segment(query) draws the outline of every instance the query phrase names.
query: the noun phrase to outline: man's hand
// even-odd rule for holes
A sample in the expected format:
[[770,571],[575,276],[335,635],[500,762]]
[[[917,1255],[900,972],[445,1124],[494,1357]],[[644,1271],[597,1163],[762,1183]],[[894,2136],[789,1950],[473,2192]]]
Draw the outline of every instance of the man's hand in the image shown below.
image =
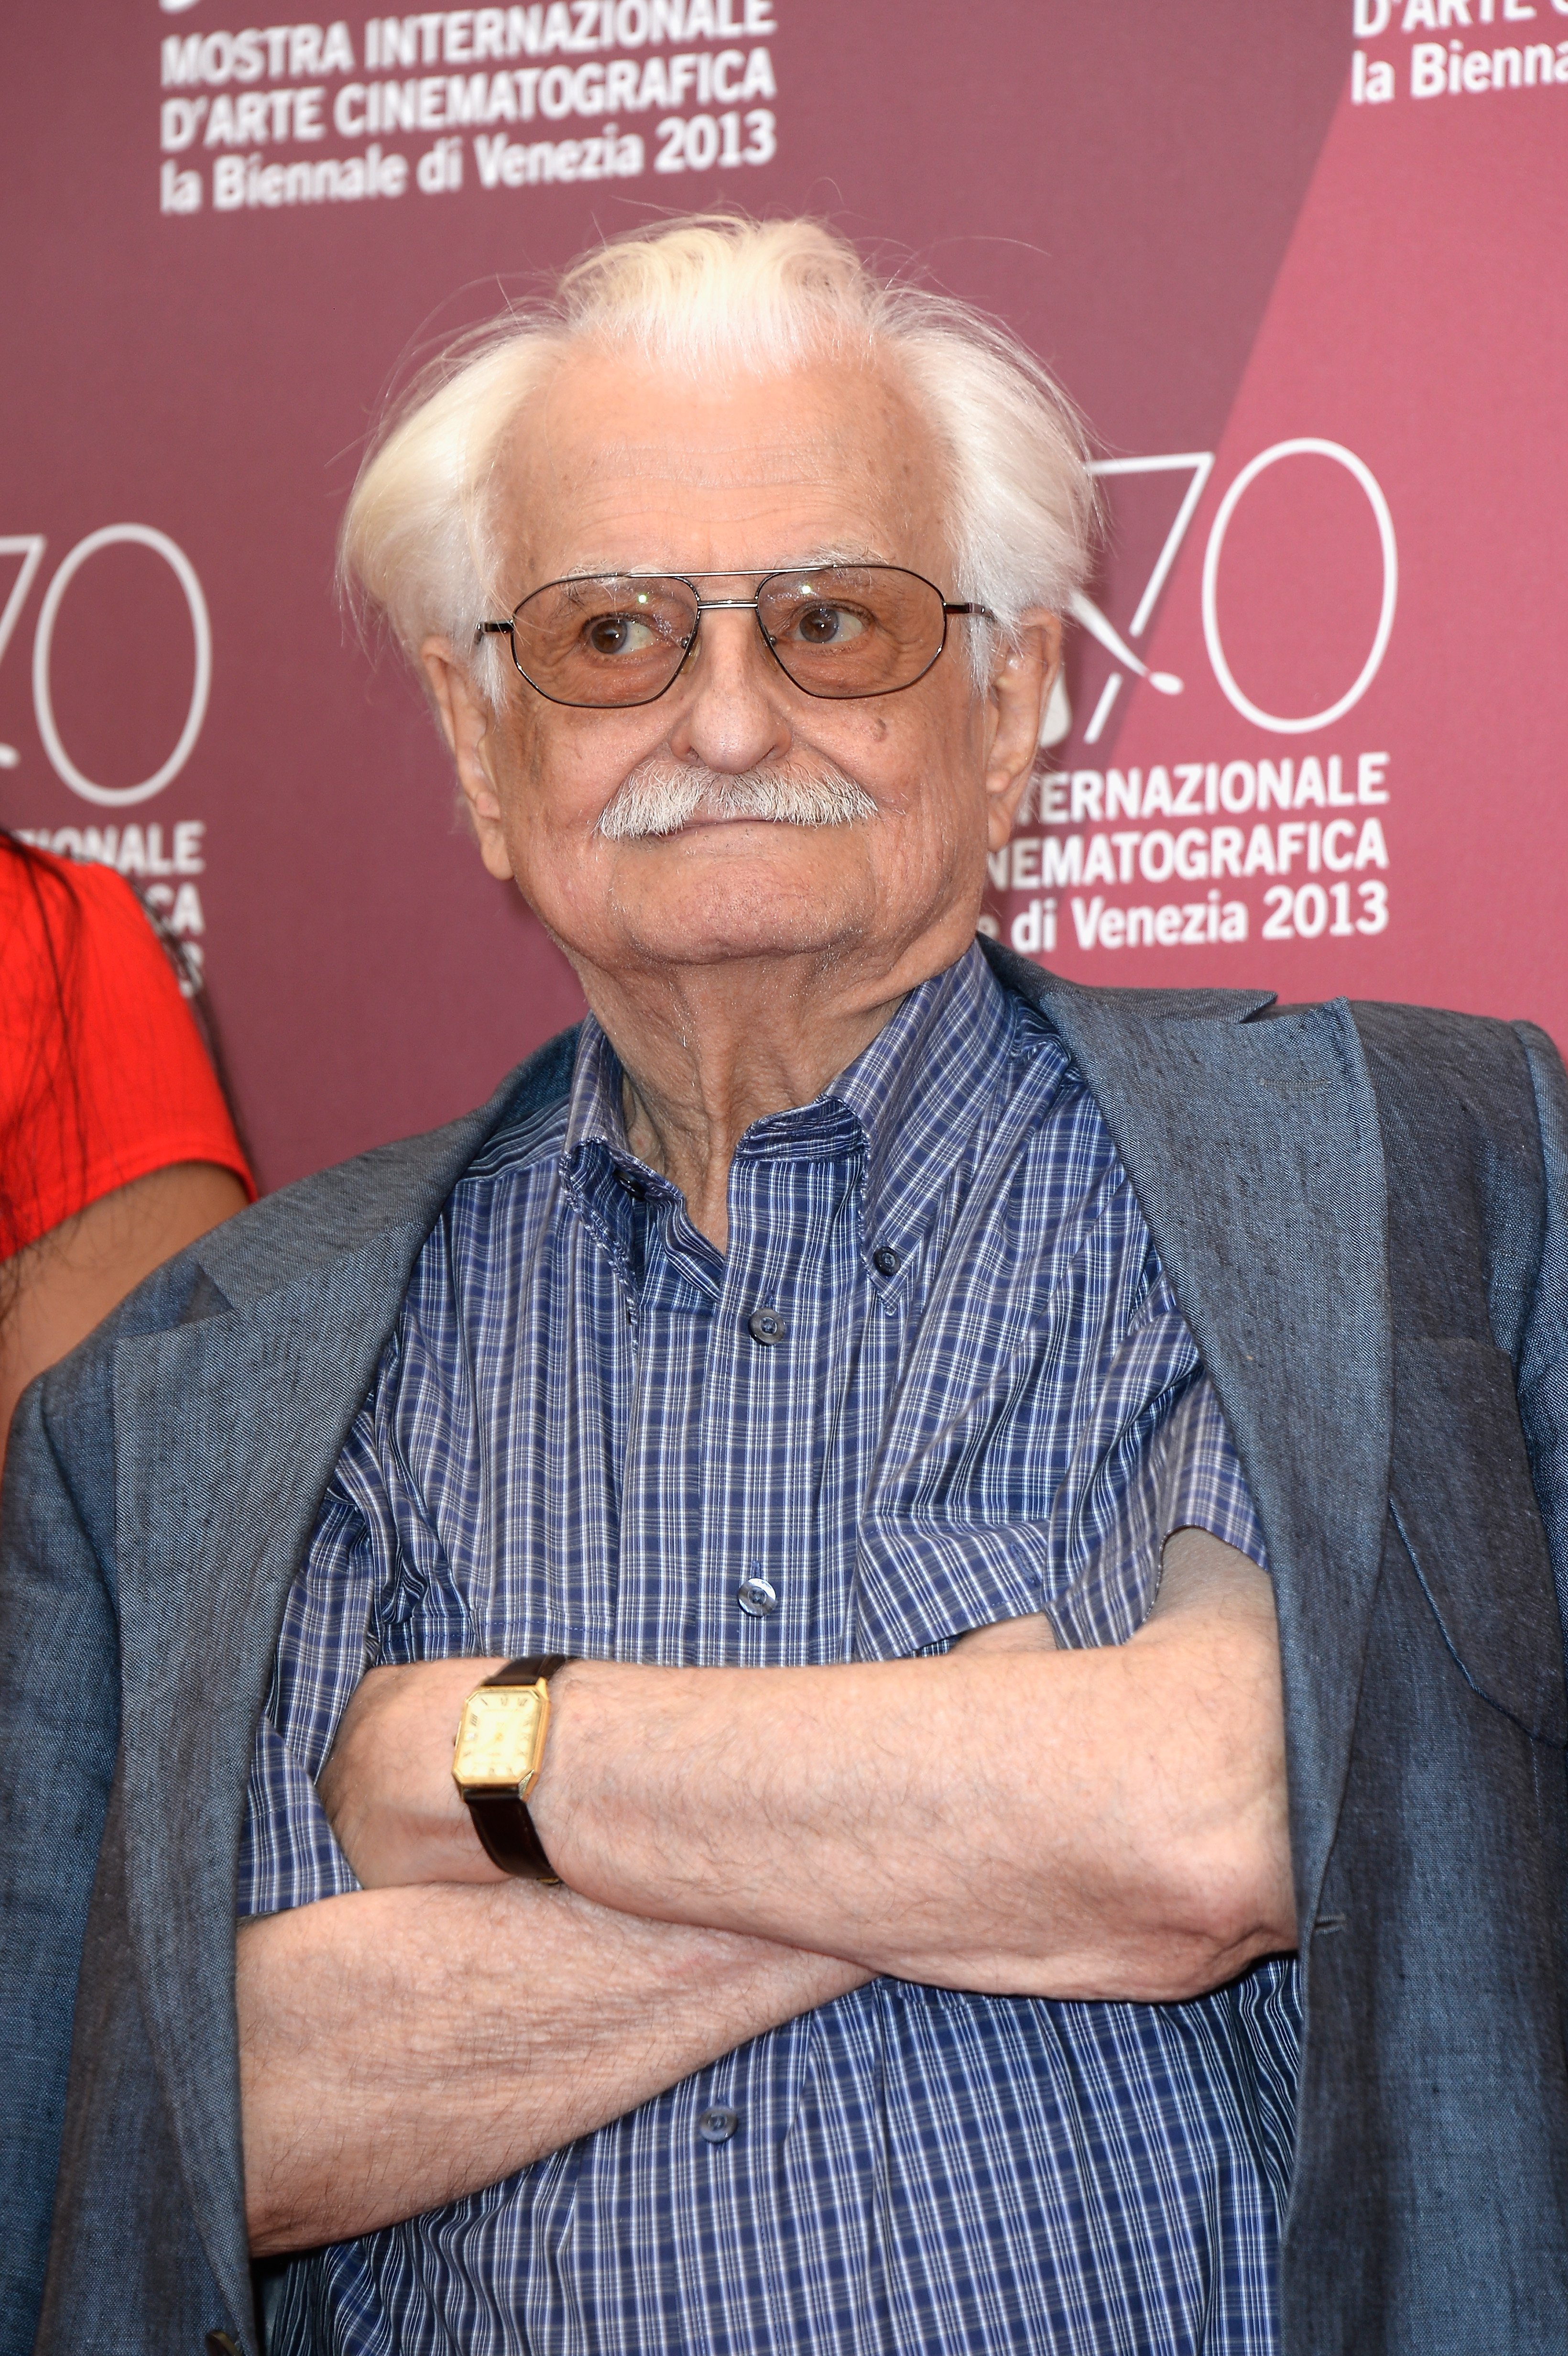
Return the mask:
[[457,1658],[369,1671],[357,1689],[340,1723],[332,1751],[318,1779],[317,1790],[336,1837],[365,1889],[443,1881],[490,1885],[507,1879],[483,1849],[451,1772],[460,1717],[467,1694],[505,1665],[503,1659]]
[[[1258,1955],[1295,1944],[1277,1649],[1269,1582],[1244,1558],[1197,1530],[1172,1538],[1157,1610],[1126,1646],[1058,1652],[1044,1616],[974,1633],[944,1659],[816,1669],[672,1670],[576,1663],[552,1680],[552,1721],[531,1809],[548,1854],[571,1888],[616,1912],[780,1942],[907,1977],[994,1992],[1170,2000],[1214,1987]],[[363,1881],[496,1880],[449,1775],[462,1699],[496,1664],[461,1660],[371,1675],[350,1708],[320,1788],[340,1838]]]

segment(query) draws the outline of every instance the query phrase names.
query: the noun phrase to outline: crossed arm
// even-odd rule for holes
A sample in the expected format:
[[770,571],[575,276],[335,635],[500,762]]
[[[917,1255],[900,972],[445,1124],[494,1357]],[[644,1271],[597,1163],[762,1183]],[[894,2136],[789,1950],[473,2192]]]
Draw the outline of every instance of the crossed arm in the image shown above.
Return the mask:
[[363,1890],[243,1926],[238,1942],[240,2053],[249,2214],[259,2254],[345,2238],[475,2190],[635,2106],[752,2038],[880,1974],[1000,1994],[1173,2000],[1217,1986],[1259,1954],[1294,1945],[1277,1643],[1268,1581],[1246,1560],[1197,1530],[1169,1540],[1159,1606],[1124,1647],[1059,1653],[1041,1622],[976,1632],[943,1659],[818,1669],[684,1671],[581,1663],[560,1674],[533,1817],[566,1889],[507,1882],[481,1851],[449,1776],[452,1740],[464,1697],[495,1664],[458,1660],[372,1674],[355,1697],[319,1787]]

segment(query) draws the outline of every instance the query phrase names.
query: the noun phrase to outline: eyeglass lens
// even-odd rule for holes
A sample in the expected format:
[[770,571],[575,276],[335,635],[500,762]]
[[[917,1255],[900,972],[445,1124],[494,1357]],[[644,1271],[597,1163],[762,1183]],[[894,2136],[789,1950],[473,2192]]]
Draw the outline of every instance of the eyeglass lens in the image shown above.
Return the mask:
[[[758,589],[757,617],[771,650],[790,680],[808,694],[830,698],[875,697],[914,683],[942,652],[946,625],[941,592],[921,577],[894,567],[838,567],[770,576]],[[566,704],[603,707],[630,706],[655,700],[673,684],[701,620],[699,597],[688,583],[676,579],[630,575],[566,580],[547,584],[522,602],[513,616],[513,643],[517,669],[546,696]]]

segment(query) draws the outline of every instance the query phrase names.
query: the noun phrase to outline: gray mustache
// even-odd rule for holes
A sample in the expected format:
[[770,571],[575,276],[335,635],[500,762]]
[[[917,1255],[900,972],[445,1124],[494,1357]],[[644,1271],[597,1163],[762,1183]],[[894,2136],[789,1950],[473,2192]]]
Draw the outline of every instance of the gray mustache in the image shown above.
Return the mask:
[[666,762],[649,761],[626,776],[597,822],[600,835],[612,840],[630,840],[675,834],[699,812],[709,818],[741,818],[800,826],[846,825],[869,821],[878,816],[877,807],[864,788],[842,773],[830,768],[805,774],[786,768],[760,768],[735,776]]

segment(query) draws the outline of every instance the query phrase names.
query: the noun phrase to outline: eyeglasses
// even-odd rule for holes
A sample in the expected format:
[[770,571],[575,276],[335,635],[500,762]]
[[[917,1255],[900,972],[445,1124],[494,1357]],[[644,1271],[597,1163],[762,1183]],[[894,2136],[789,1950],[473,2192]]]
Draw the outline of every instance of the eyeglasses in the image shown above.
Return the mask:
[[[950,616],[996,617],[984,605],[946,601],[935,584],[907,570],[881,564],[836,564],[792,572],[721,573],[704,572],[688,577],[627,574],[571,577],[550,582],[524,598],[508,620],[483,622],[475,636],[507,635],[517,672],[548,701],[571,707],[620,709],[652,702],[669,691],[697,644],[702,614],[710,610],[752,610],[769,652],[793,684],[816,698],[851,699],[884,696],[913,686],[941,658]],[[708,579],[756,582],[753,596],[703,599],[696,584]]]

